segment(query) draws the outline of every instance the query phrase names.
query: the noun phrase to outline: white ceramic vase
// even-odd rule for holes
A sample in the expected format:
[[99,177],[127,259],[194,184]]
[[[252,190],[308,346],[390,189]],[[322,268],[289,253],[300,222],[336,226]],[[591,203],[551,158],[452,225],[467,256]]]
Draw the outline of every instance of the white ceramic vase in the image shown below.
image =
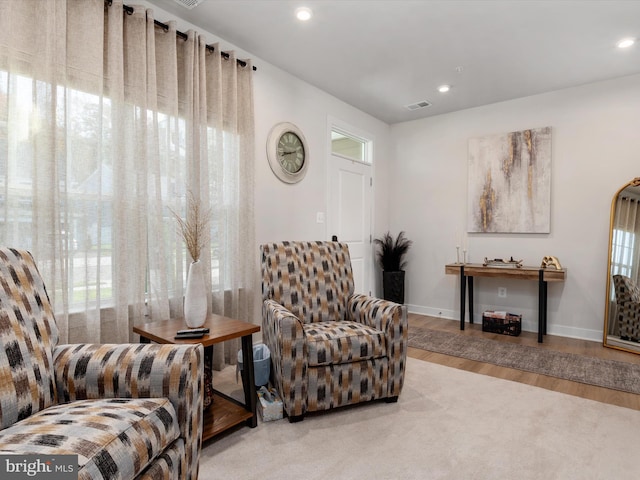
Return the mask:
[[184,316],[186,324],[190,328],[197,328],[202,326],[206,322],[207,314],[207,298],[206,289],[203,272],[203,263],[199,260],[190,264],[187,281],[184,302]]

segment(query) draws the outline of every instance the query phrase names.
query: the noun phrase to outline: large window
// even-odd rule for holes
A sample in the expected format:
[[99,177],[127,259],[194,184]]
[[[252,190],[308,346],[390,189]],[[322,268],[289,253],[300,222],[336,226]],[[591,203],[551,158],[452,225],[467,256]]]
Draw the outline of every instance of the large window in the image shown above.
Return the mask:
[[[68,280],[66,293],[71,311],[100,300],[102,306],[108,306],[113,295],[113,253],[114,233],[113,226],[114,172],[111,136],[111,103],[109,99],[77,90],[61,87],[56,88],[55,130],[62,133],[56,138],[55,149],[58,162],[55,173],[61,195],[59,207],[48,231],[35,223],[37,218],[34,202],[38,201],[38,183],[52,181],[40,177],[37,170],[38,138],[42,126],[49,118],[39,107],[37,100],[41,92],[51,88],[48,84],[23,76],[0,71],[0,102],[7,102],[11,91],[14,122],[0,121],[0,235],[8,244],[38,252],[38,242],[50,247],[58,241],[59,247],[40,249],[44,252],[56,252],[65,259]],[[146,114],[149,130],[158,125],[160,169],[158,186],[163,199],[163,235],[170,244],[176,238],[176,221],[169,206],[177,197],[180,201],[177,213],[185,217],[187,194],[181,176],[186,160],[186,127],[184,119],[171,117],[164,113],[145,111],[132,107],[140,115]],[[221,147],[216,144],[222,137],[223,162],[221,166],[211,164],[213,182],[210,187],[210,197],[219,197],[211,224],[211,277],[213,290],[221,289],[221,275],[228,280],[231,274],[229,264],[224,272],[220,272],[222,248],[218,229],[227,232],[227,220],[234,207],[232,182],[222,181],[233,174],[234,162],[238,152],[237,136],[228,132],[219,137],[211,126],[206,132],[210,151]],[[177,264],[189,257],[183,242],[179,242],[171,255],[165,256],[165,271],[182,271],[181,278],[167,277],[169,294],[180,295],[188,270]],[[39,263],[53,259],[38,258]],[[53,295],[63,295],[59,290]]]
[[0,242],[31,251],[48,288],[63,342],[118,342],[134,340],[131,325],[183,316],[182,301],[190,259],[172,212],[185,219],[191,193],[204,208],[212,208],[210,240],[200,258],[210,271],[206,276],[211,312],[250,320],[254,280],[253,193],[254,118],[251,62],[237,61],[233,53],[222,56],[218,46],[206,46],[206,38],[193,30],[179,35],[173,22],[159,26],[152,11],[136,5],[124,9],[120,2],[58,2],[14,0],[3,12],[4,27],[0,31]]
[[636,243],[635,233],[619,229],[614,229],[612,239],[614,256],[611,263],[612,275],[620,274],[631,278],[633,273],[632,271],[634,262]]

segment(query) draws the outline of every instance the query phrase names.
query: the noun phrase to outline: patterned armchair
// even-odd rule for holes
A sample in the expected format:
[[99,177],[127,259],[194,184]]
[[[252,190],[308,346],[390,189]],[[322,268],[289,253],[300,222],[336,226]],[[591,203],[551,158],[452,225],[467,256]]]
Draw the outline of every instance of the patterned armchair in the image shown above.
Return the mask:
[[78,455],[78,479],[197,479],[202,432],[202,400],[203,348],[200,344],[187,346],[126,344],[102,345],[57,345],[58,333],[51,305],[41,277],[30,252],[0,247],[0,432],[0,454]]
[[640,288],[628,277],[621,275],[614,275],[613,277],[616,300],[616,316],[618,323],[619,332],[621,339],[640,342]]
[[403,386],[408,336],[406,308],[402,305],[354,293],[354,285],[348,248],[346,244],[335,242],[284,242],[262,245],[263,338],[271,353],[273,378],[275,386],[283,400],[283,406],[291,422],[301,420],[306,413],[377,399],[385,399],[389,402],[397,401]]

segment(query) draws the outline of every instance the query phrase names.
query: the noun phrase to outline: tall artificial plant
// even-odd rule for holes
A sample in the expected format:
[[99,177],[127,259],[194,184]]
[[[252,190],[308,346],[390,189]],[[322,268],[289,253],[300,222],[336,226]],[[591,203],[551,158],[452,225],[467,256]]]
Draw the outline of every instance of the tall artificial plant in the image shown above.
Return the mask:
[[377,255],[378,263],[384,271],[390,272],[397,271],[402,271],[406,265],[405,256],[413,243],[412,241],[407,239],[404,231],[401,231],[395,239],[391,236],[390,232],[386,232],[381,238],[375,238],[374,243],[378,246]]

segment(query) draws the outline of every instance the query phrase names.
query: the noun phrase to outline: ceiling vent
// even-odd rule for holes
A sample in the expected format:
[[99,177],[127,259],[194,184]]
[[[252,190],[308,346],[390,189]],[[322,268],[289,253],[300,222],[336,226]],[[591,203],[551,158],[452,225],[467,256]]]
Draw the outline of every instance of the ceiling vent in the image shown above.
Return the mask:
[[424,100],[414,103],[415,104],[410,104],[405,106],[408,110],[412,111],[424,108],[431,106],[431,102]]
[[188,9],[192,9],[197,6],[205,0],[174,0],[176,3]]

